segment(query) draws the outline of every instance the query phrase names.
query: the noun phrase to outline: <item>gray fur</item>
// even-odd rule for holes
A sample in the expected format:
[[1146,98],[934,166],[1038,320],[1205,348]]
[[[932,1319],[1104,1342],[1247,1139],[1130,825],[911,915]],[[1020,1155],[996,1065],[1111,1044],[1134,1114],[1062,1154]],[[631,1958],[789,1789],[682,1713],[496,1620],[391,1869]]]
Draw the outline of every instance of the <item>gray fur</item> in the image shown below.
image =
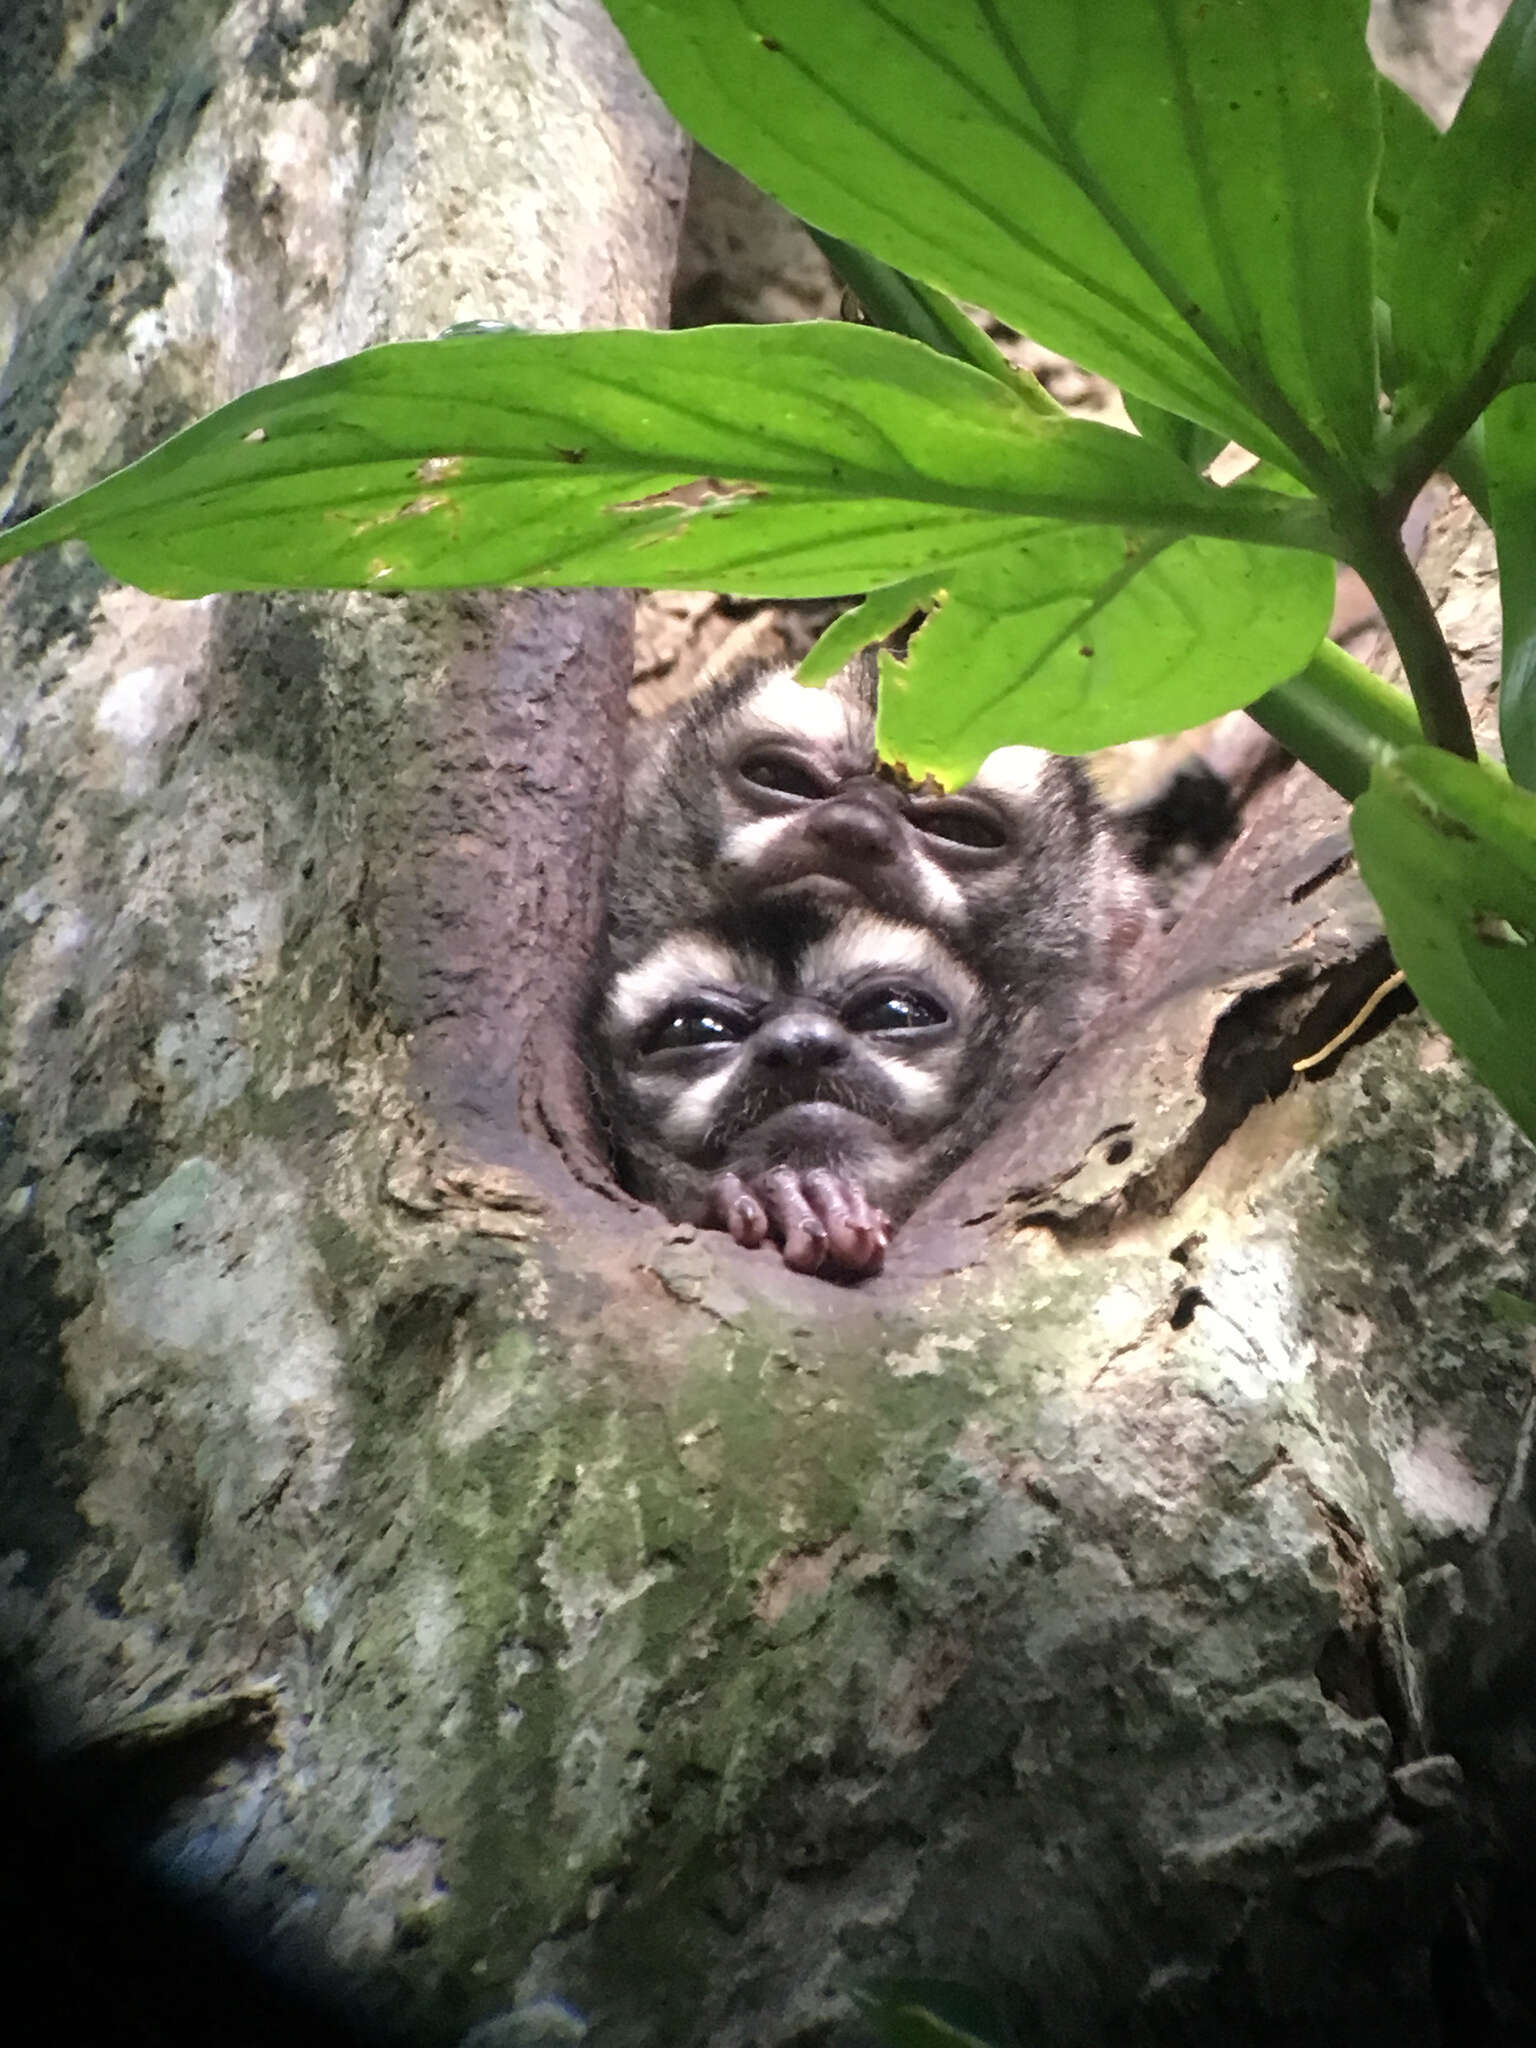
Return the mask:
[[[675,1218],[730,1228],[746,1243],[760,1240],[718,1189],[760,1191],[769,1173],[835,1176],[846,1197],[879,1210],[883,1227],[900,1221],[1070,1046],[1117,985],[1126,953],[1151,915],[1147,892],[1079,763],[1015,748],[994,754],[963,793],[912,790],[878,766],[874,740],[875,662],[863,656],[822,692],[801,691],[784,670],[750,670],[715,683],[638,735],[610,889],[608,935],[592,1017],[598,1102],[625,1184]],[[923,1132],[907,1127],[891,1105],[863,1102],[857,1116],[825,1115],[837,1157],[821,1157],[816,1116],[765,1119],[766,1137],[737,1103],[703,1146],[668,1121],[666,1063],[644,1053],[632,1019],[618,1015],[616,991],[649,988],[647,961],[665,964],[680,933],[726,947],[734,996],[773,1030],[782,1014],[821,1019],[815,1028],[849,1040],[802,1085],[813,1099],[830,1102],[860,1068],[864,1050],[839,1019],[838,995],[806,968],[841,924],[890,934],[894,958],[910,962],[916,932],[941,979],[949,962],[968,993],[953,1001],[940,1113]],[[866,1234],[842,1237],[849,1272],[874,1270]],[[792,1263],[818,1269],[814,1254],[790,1258],[786,1224],[765,1198],[769,1229]]]
[[[849,907],[833,908],[803,896],[719,914],[704,927],[668,935],[651,954],[611,982],[596,1021],[596,1050],[621,1170],[628,1184],[676,1220],[730,1228],[719,1187],[727,1174],[755,1190],[774,1172],[828,1175],[846,1195],[854,1187],[886,1226],[904,1216],[973,1142],[955,1104],[998,1082],[1007,1061],[1007,1021],[971,973],[932,932]],[[724,1043],[674,1047],[657,1040],[676,1019],[698,1009],[730,1017],[738,1035]],[[881,1025],[886,998],[917,1015],[912,1024]]]

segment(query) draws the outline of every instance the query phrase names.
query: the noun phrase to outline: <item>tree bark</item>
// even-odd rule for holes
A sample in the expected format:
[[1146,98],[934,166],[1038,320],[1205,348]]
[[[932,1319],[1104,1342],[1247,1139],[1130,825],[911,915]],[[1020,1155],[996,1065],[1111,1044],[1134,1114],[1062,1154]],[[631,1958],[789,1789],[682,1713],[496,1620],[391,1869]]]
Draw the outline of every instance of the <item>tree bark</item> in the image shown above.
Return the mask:
[[[37,1770],[32,1817],[85,1807],[281,1971],[385,2039],[762,2048],[865,2040],[845,1986],[888,1973],[956,1979],[985,1992],[1025,2038],[1065,2043],[1491,2040],[1528,2010],[1529,1752],[1536,1635],[1529,1331],[1500,1319],[1497,1290],[1533,1295],[1536,1158],[1423,1022],[1403,1017],[1303,1081],[1289,1075],[1380,971],[1373,925],[1328,798],[1292,776],[1115,1019],[901,1237],[879,1282],[841,1290],[642,1212],[610,1186],[584,1125],[570,1011],[595,914],[628,661],[611,597],[236,599],[174,607],[113,586],[73,553],[24,562],[5,580],[4,1005],[0,1623]],[[659,318],[683,152],[597,8],[557,0],[161,5],[121,30],[39,4],[16,31],[5,130],[40,137],[6,193],[11,359],[1,414],[14,511],[61,496],[246,385],[363,344],[483,316],[549,326]],[[1498,666],[1488,544],[1454,505],[1433,539],[1430,574],[1474,692]]]

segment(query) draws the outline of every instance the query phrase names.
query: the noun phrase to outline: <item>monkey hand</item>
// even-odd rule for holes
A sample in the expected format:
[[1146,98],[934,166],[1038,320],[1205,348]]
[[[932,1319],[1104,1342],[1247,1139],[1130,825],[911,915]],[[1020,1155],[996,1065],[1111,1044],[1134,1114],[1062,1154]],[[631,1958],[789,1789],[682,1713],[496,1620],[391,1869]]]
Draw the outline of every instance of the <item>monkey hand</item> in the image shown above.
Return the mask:
[[709,1226],[727,1230],[738,1243],[752,1250],[771,1238],[780,1248],[785,1264],[797,1272],[853,1279],[869,1277],[880,1270],[891,1229],[884,1213],[869,1202],[858,1182],[830,1168],[799,1169],[781,1164],[745,1179],[728,1171],[714,1180],[710,1192]]

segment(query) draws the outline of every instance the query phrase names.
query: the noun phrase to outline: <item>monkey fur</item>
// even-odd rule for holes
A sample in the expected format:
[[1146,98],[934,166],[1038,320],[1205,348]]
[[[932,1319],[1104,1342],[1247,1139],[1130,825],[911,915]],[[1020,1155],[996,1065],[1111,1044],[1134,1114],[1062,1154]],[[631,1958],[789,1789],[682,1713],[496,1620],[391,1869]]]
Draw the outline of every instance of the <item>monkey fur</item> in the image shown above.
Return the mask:
[[712,684],[637,735],[610,888],[607,936],[590,1025],[598,1110],[625,1185],[674,1219],[727,1230],[746,1246],[773,1241],[794,1269],[853,1279],[878,1270],[890,1232],[1071,1044],[1118,984],[1125,957],[1151,916],[1150,897],[1080,764],[1025,747],[998,749],[954,795],[906,787],[875,758],[875,661],[861,656],[824,689],[801,687],[787,669],[749,670]]
[[673,933],[607,985],[599,1029],[609,1086],[608,1107],[629,1184],[675,1218],[729,1230],[745,1246],[774,1239],[795,1269],[857,1275],[878,1267],[891,1226],[970,1144],[956,1107],[973,1092],[973,1077],[999,1070],[1002,1019],[973,975],[932,932],[848,905],[828,905],[803,895],[726,911],[708,924]]

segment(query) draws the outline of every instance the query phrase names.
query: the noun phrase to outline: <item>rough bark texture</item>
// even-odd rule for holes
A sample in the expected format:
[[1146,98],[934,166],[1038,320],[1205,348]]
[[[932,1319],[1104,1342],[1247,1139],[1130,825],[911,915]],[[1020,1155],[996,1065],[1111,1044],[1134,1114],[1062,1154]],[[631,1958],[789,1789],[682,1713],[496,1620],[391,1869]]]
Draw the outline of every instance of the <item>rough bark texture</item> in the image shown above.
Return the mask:
[[1508,6],[1508,0],[1372,0],[1369,30],[1370,45],[1380,67],[1416,99],[1442,128],[1449,125],[1473,68]]
[[[856,2042],[848,1980],[914,1972],[978,1986],[1033,2040],[1428,2044],[1510,2037],[1527,2016],[1536,1594],[1530,1335],[1496,1316],[1495,1289],[1533,1294],[1536,1159],[1425,1026],[1411,1018],[1286,1087],[1286,1057],[1325,1036],[1370,925],[1331,821],[1297,781],[1275,795],[1225,884],[1030,1131],[944,1193],[877,1286],[841,1291],[600,1198],[539,1134],[576,1129],[558,1008],[590,919],[621,678],[612,607],[489,598],[152,602],[54,554],[5,582],[3,1358],[0,1621],[61,1815],[83,1797],[266,1955],[386,2037],[653,2048]],[[573,4],[249,5],[146,8],[128,34],[40,3],[14,30],[6,134],[42,134],[5,189],[14,350],[1,417],[17,506],[57,497],[243,385],[353,345],[483,315],[556,325],[655,317],[679,189],[680,151],[595,10]],[[1485,675],[1493,630],[1487,545],[1452,508],[1433,572],[1469,675]]]

